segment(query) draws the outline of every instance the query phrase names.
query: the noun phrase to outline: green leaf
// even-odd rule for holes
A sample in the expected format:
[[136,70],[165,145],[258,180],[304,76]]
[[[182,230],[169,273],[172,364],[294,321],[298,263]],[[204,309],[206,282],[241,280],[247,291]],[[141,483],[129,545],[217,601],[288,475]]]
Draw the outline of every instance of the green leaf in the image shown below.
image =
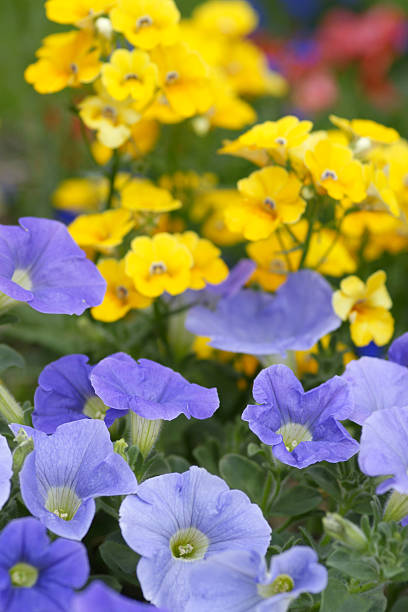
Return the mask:
[[177,455],[171,455],[167,457],[167,461],[170,466],[172,472],[177,472],[182,473],[188,470],[190,466],[189,462],[184,458]]
[[231,488],[243,490],[255,503],[260,503],[262,499],[263,490],[266,478],[266,474],[258,464],[238,454],[227,454],[219,461],[219,470],[221,475]]
[[275,515],[295,516],[304,514],[317,507],[322,502],[322,497],[315,489],[301,485],[298,485],[285,491],[278,499],[272,508],[271,513]]
[[334,551],[329,557],[326,562],[328,566],[335,568],[347,575],[358,580],[369,582],[378,580],[378,572],[375,563],[372,558],[362,557],[358,555],[353,551],[342,548]]
[[120,593],[122,589],[122,586],[120,582],[114,576],[103,574],[101,574],[91,575],[87,585],[97,580],[103,582],[108,586],[114,590]]
[[219,448],[218,442],[214,439],[209,439],[205,445],[201,445],[197,447],[193,450],[193,454],[198,463],[200,467],[204,467],[208,471],[213,474],[218,474]]
[[126,580],[126,581],[137,585],[138,581],[136,575],[136,567],[140,557],[131,549],[126,545],[119,532],[118,532],[111,535],[99,548],[100,554],[104,562],[114,575],[118,577],[121,581]]
[[395,605],[391,608],[391,612],[406,612],[408,609],[408,597],[406,596],[398,600]]
[[0,325],[13,324],[19,321],[19,318],[15,315],[7,313],[0,316]]
[[331,496],[337,499],[341,498],[341,491],[333,472],[324,466],[319,465],[308,468],[306,472],[306,478],[311,478],[319,487],[325,491]]
[[347,588],[346,584],[337,578],[330,577],[327,588],[323,593],[320,612],[383,612],[386,608],[387,601],[382,591],[382,586],[368,591],[357,593],[350,593]]
[[5,344],[0,344],[0,372],[2,372],[13,366],[23,368],[25,364],[24,358],[16,351],[7,345]]
[[158,453],[150,462],[146,470],[143,475],[143,480],[171,472],[171,468],[170,465],[164,457],[163,455]]

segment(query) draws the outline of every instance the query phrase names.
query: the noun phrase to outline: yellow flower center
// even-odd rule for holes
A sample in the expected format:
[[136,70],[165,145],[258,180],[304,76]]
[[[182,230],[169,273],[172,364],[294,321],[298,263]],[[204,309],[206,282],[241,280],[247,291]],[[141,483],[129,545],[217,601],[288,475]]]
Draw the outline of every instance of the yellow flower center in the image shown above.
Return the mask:
[[287,140],[286,139],[282,137],[279,137],[275,139],[275,141],[278,145],[285,146],[287,144]]
[[274,211],[276,209],[276,205],[275,201],[271,198],[270,197],[266,197],[264,200],[264,203],[267,208]]
[[116,288],[116,293],[117,297],[121,300],[126,300],[128,296],[129,293],[126,287],[125,287],[121,285]]
[[334,181],[338,180],[338,177],[335,171],[328,169],[324,170],[324,171],[321,176],[321,180],[324,181],[329,179],[336,180]]
[[69,487],[65,486],[56,487],[52,487],[48,490],[47,497],[45,504],[45,508],[50,512],[54,514],[58,517],[66,521],[71,521],[74,517],[81,504],[81,500],[77,495],[75,491]]
[[126,81],[131,81],[133,80],[140,81],[140,80],[139,76],[135,73],[127,73],[124,79]]
[[139,17],[136,22],[136,26],[137,30],[138,30],[144,27],[148,27],[152,25],[153,25],[153,20],[151,16],[147,15],[142,15],[144,16]]
[[71,63],[70,66],[70,71],[75,75],[79,74],[78,73],[78,65],[75,63]]
[[102,116],[108,119],[113,120],[116,118],[116,109],[113,107],[108,105],[104,107],[101,112]]
[[301,442],[313,441],[313,437],[311,433],[308,428],[304,425],[299,423],[289,422],[279,428],[277,432],[278,434],[282,435],[283,442],[288,452],[292,452],[299,444]]
[[209,541],[206,535],[194,527],[183,529],[181,529],[172,536],[170,540],[170,548],[173,558],[183,561],[196,561],[203,558],[209,546]]
[[281,593],[291,592],[294,587],[294,582],[291,576],[287,574],[279,574],[272,583],[268,584],[258,584],[257,586],[258,594],[263,598],[267,599]]
[[37,569],[33,566],[27,563],[21,562],[13,566],[9,571],[11,582],[14,587],[18,587],[29,588],[33,587],[37,582],[39,573]]
[[178,80],[180,75],[179,74],[177,71],[173,70],[174,71],[170,71],[167,73],[165,81],[167,85],[170,85],[174,83]]
[[153,262],[150,267],[150,275],[157,275],[164,274],[167,270],[167,269],[166,265],[162,262]]
[[284,263],[281,259],[277,258],[270,260],[269,268],[269,272],[272,273],[279,274],[286,273],[286,268]]

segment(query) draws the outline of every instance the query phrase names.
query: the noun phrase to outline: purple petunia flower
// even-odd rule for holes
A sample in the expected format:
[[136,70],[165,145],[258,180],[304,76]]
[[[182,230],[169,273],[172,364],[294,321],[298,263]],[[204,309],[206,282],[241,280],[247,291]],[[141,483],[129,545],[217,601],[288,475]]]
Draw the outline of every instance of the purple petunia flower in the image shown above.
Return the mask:
[[111,589],[101,581],[94,581],[83,591],[75,595],[71,603],[70,612],[94,612],[98,611],[103,612],[166,612],[162,609],[160,610],[154,606],[136,601],[123,596]]
[[135,360],[125,353],[118,353],[104,359],[94,367],[90,377],[95,391],[104,403],[111,408],[106,415],[105,421],[108,426],[117,418],[124,415],[130,410],[142,417],[151,420],[173,420],[182,413],[188,418],[205,419],[211,417],[220,404],[216,388],[209,389],[199,385],[190,383],[179,374],[168,368],[148,359]]
[[[114,452],[108,431],[104,423],[98,420],[86,419],[60,425],[54,434],[48,437],[45,433],[33,430],[34,451],[27,456],[20,474],[20,483],[23,500],[29,511],[35,516],[49,529],[56,534],[76,540],[82,539],[90,527],[95,511],[94,498],[101,496],[122,495],[135,492],[137,487],[136,479],[128,464],[120,455]],[[26,433],[31,428],[24,427]],[[13,426],[14,431],[21,427]]]
[[350,395],[347,384],[336,375],[318,387],[306,392],[290,368],[283,365],[275,365],[261,371],[254,381],[253,396],[257,404],[247,406],[241,418],[248,422],[250,428],[264,443],[272,446],[274,455],[282,462],[298,468],[303,468],[320,461],[327,461],[333,463],[347,460],[357,452],[358,444],[338,421],[348,418],[352,408]]
[[373,412],[396,406],[402,407],[408,405],[408,369],[396,363],[373,357],[363,357],[358,360],[354,360],[347,364],[346,370],[341,377],[349,386],[352,398],[353,408],[348,418],[359,424],[363,423]]
[[12,226],[0,225],[0,309],[6,309],[16,301],[26,302],[34,309],[43,313],[66,314],[81,314],[89,307],[99,305],[103,300],[106,289],[106,283],[94,264],[86,258],[85,254],[76,244],[63,224],[53,220],[30,217],[19,219],[20,226]]
[[390,361],[394,362],[403,366],[408,367],[408,331],[402,335],[394,340],[390,346],[388,353],[388,357]]
[[141,484],[136,495],[127,496],[120,509],[120,525],[123,537],[131,548],[142,556],[137,568],[137,573],[145,598],[155,604],[180,612],[184,611],[191,594],[188,577],[194,567],[201,567],[204,560],[224,551],[253,550],[264,556],[269,543],[271,530],[260,510],[242,491],[230,490],[225,482],[218,477],[210,474],[203,468],[192,467],[183,474],[167,474],[149,479]]
[[89,417],[94,418],[104,419],[106,408],[102,401],[95,393],[90,381],[90,377],[93,367],[89,365],[87,355],[73,354],[61,358],[47,365],[40,374],[34,398],[34,411],[32,415],[32,420],[35,427],[47,433],[54,433],[57,427],[61,424]]
[[285,612],[293,601],[303,592],[318,593],[325,589],[328,579],[326,567],[318,563],[318,556],[310,547],[296,546],[272,558],[269,572],[263,559],[256,553],[249,551],[229,551],[211,558],[191,573],[190,581],[192,596],[187,608],[187,612],[238,612]]
[[359,464],[361,471],[370,476],[390,476],[377,487],[377,493],[382,494],[392,488],[404,495],[408,495],[408,407],[394,407],[375,411],[364,421],[360,443]]
[[74,590],[84,586],[89,574],[89,566],[86,549],[81,543],[58,539],[51,543],[46,533],[46,528],[36,519],[29,517],[14,520],[7,525],[0,534],[0,610],[10,612],[34,611],[43,612],[71,612],[70,604]]
[[8,499],[10,494],[10,487],[11,489],[10,481],[13,473],[12,466],[12,455],[5,437],[0,435],[0,509],[2,508]]
[[219,300],[214,310],[200,305],[191,309],[186,318],[186,328],[194,334],[211,338],[210,346],[223,350],[258,355],[283,354],[288,350],[308,350],[323,336],[338,328],[341,322],[334,312],[332,305],[332,291],[330,286],[320,274],[308,270],[302,270],[289,276],[287,281],[280,287],[274,297],[266,292],[243,289]]

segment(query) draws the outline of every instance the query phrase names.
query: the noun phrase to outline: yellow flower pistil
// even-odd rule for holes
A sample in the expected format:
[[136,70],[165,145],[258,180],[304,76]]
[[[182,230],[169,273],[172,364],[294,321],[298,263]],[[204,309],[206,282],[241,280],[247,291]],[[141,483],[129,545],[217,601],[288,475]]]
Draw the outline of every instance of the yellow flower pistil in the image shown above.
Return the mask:
[[189,288],[196,290],[203,289],[207,283],[214,284],[219,284],[227,278],[228,274],[228,267],[221,258],[221,251],[208,240],[200,238],[194,231],[188,231],[177,236],[180,242],[188,248],[193,258],[193,265],[191,269],[191,275]]
[[185,43],[181,42],[171,46],[165,47],[161,46],[154,49],[151,55],[152,61],[157,65],[159,72],[159,85],[164,96],[173,112],[183,117],[190,117],[198,113],[203,113],[208,110],[212,102],[208,67],[198,53],[188,47]]
[[130,43],[142,49],[150,50],[159,44],[166,45],[176,42],[178,31],[177,27],[180,19],[180,14],[173,0],[118,0],[117,5],[111,12],[111,17],[113,28],[117,31],[123,33]]
[[394,326],[394,321],[390,311],[392,302],[385,285],[386,275],[385,271],[379,270],[370,276],[365,283],[356,276],[349,276],[340,283],[340,289],[333,294],[333,307],[337,315],[343,320],[349,320],[350,324],[351,338],[356,346],[364,346],[373,341],[380,346],[386,344],[392,337]]
[[168,190],[161,188],[155,186],[150,180],[141,178],[135,178],[128,182],[123,189],[121,193],[121,203],[122,207],[132,212],[150,212],[158,214],[178,209],[182,206],[181,202],[173,198],[171,194]]
[[115,0],[47,0],[45,3],[46,14],[48,19],[57,23],[66,24],[72,24],[80,26],[86,26],[95,18],[109,11],[115,5]]
[[107,290],[103,302],[98,306],[91,309],[92,316],[97,320],[108,322],[116,321],[122,318],[132,309],[142,309],[148,307],[151,303],[151,299],[140,294],[136,289],[132,280],[125,272],[125,260],[118,261],[112,258],[100,260],[97,266],[99,271],[107,282]]
[[38,93],[43,94],[54,93],[63,89],[68,86],[77,87],[82,83],[89,83],[95,80],[99,74],[101,67],[99,59],[99,50],[94,48],[94,41],[92,32],[84,30],[49,35],[43,41],[43,45],[37,52],[38,61],[27,67],[24,74],[26,81],[32,85]]
[[109,63],[104,64],[102,71],[102,82],[110,96],[117,100],[124,100],[129,96],[133,99],[135,110],[142,110],[152,99],[156,90],[157,80],[157,68],[150,60],[149,56],[146,52],[139,50],[129,51],[125,49],[117,49],[112,55]]
[[267,165],[270,156],[279,163],[285,163],[288,154],[291,149],[300,146],[306,139],[313,125],[310,121],[300,121],[297,117],[291,116],[287,116],[275,121],[269,121],[256,125],[237,139],[237,140],[225,143],[220,152],[246,158],[260,165]]
[[282,223],[295,223],[303,213],[306,203],[300,195],[301,183],[293,173],[289,173],[281,167],[268,167],[252,173],[249,177],[238,182],[238,188],[243,198],[242,203],[228,207],[225,213],[225,219],[228,229],[233,232],[241,232],[247,240],[260,240],[268,237]]
[[362,164],[353,158],[352,151],[345,146],[337,144],[328,138],[318,142],[313,150],[307,151],[305,155],[305,163],[310,172],[317,187],[335,200],[340,200],[344,198],[348,198],[355,203],[361,202],[365,197],[366,193],[365,188],[365,183]]
[[181,294],[188,288],[191,275],[190,271],[193,265],[193,258],[189,250],[175,237],[167,233],[159,233],[151,238],[144,236],[135,238],[131,244],[131,249],[125,259],[125,273],[131,277],[137,290],[142,294],[149,297],[158,297],[165,291],[173,295]]
[[109,210],[99,214],[81,215],[74,220],[69,227],[69,231],[72,237],[79,246],[93,248],[103,252],[108,252],[115,247],[121,244],[125,236],[134,226],[134,222],[129,212],[121,209]]

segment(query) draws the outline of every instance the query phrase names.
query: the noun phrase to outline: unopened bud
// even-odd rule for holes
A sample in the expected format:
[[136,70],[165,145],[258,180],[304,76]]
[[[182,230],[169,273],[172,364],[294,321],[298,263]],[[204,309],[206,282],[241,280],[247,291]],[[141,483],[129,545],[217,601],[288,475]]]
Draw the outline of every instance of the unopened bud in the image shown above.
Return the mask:
[[384,521],[394,521],[399,522],[404,518],[408,516],[408,496],[400,493],[396,491],[393,491],[386,505],[384,515]]
[[103,37],[109,40],[110,40],[112,36],[113,30],[112,24],[109,18],[105,17],[100,17],[96,20],[95,25],[96,29],[99,34]]
[[352,549],[361,551],[367,548],[368,541],[362,530],[355,524],[336,513],[328,513],[323,519],[323,526],[327,535],[341,542]]
[[24,423],[24,415],[23,411],[21,407],[18,403],[13,396],[4,385],[0,381],[0,412],[4,417],[8,423],[17,423],[21,424]]
[[13,471],[15,474],[19,473],[24,463],[26,457],[34,450],[34,446],[33,439],[30,437],[28,435],[22,427],[16,435],[15,440],[18,444],[13,453]]
[[124,459],[128,462],[128,456],[126,450],[127,452],[128,445],[125,440],[122,438],[114,442],[114,452],[118,454]]
[[154,445],[159,435],[162,423],[162,419],[156,420],[150,420],[142,417],[136,414],[132,411],[130,411],[130,418],[131,436],[132,444],[136,445],[145,459],[148,456]]

